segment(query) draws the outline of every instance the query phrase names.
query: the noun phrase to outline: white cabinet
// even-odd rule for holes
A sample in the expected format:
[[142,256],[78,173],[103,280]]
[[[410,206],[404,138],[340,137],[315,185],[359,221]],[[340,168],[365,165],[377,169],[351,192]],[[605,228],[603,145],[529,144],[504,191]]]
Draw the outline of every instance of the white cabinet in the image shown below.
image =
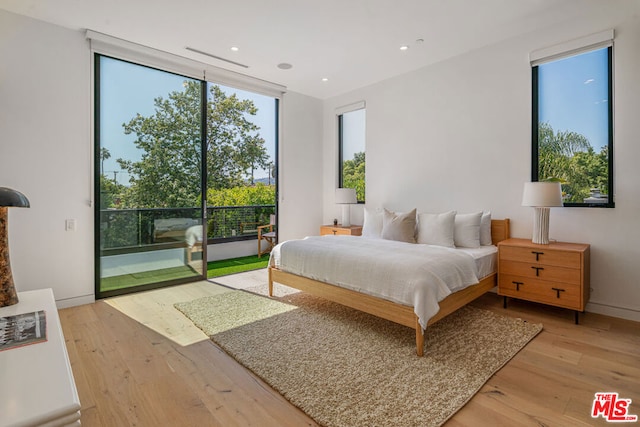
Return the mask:
[[0,317],[11,316],[19,314],[44,310],[46,315],[47,341],[0,351],[0,426],[59,426],[80,425],[80,404],[52,291],[52,289],[18,292],[19,304],[0,308]]

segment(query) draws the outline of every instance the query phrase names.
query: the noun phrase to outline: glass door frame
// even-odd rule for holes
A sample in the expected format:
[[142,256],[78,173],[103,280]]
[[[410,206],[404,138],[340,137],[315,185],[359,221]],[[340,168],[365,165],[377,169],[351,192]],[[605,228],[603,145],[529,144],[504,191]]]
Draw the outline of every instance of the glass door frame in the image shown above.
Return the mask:
[[101,167],[100,150],[101,146],[100,129],[101,98],[100,93],[100,57],[110,58],[121,61],[171,74],[178,75],[178,74],[102,54],[95,52],[93,56],[94,75],[94,127],[93,131],[94,141],[94,177],[94,270],[95,298],[99,299],[131,293],[188,283],[207,279],[207,211],[206,207],[207,175],[206,157],[207,137],[206,121],[207,113],[207,82],[203,80],[198,80],[201,87],[201,127],[200,131],[201,165],[201,195],[200,218],[202,229],[202,263],[200,268],[201,274],[177,279],[140,285],[105,291],[101,290],[102,269],[101,240],[101,202],[100,198],[101,182]]

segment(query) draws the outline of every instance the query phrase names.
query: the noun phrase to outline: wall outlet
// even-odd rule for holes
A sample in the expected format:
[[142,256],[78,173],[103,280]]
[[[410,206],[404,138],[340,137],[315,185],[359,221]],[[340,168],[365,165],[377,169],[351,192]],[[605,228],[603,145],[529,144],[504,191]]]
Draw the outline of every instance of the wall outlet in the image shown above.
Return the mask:
[[68,231],[76,231],[76,219],[66,219],[65,224],[65,230]]

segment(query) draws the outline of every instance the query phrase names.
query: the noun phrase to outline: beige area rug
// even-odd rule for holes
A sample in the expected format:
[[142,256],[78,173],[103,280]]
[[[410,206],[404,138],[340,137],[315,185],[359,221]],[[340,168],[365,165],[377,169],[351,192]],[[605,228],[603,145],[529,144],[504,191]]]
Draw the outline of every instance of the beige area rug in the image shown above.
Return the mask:
[[[277,286],[281,296],[274,299],[244,291],[232,291],[175,305],[216,343],[239,362],[256,374],[322,426],[437,426],[442,424],[471,399],[487,380],[543,329],[542,325],[529,323],[468,306],[429,327],[426,334],[425,356],[421,358],[415,355],[415,333],[410,329],[304,293],[293,293],[282,296],[282,286]],[[266,294],[266,286],[252,291]]]

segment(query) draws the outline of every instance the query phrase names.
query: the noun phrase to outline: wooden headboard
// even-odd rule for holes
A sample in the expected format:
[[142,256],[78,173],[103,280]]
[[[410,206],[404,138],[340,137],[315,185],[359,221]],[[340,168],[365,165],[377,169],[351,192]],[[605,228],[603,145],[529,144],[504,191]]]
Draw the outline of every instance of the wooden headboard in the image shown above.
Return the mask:
[[507,217],[506,219],[498,220],[492,219],[491,224],[491,232],[492,242],[495,246],[499,242],[506,239],[510,238],[510,221]]

